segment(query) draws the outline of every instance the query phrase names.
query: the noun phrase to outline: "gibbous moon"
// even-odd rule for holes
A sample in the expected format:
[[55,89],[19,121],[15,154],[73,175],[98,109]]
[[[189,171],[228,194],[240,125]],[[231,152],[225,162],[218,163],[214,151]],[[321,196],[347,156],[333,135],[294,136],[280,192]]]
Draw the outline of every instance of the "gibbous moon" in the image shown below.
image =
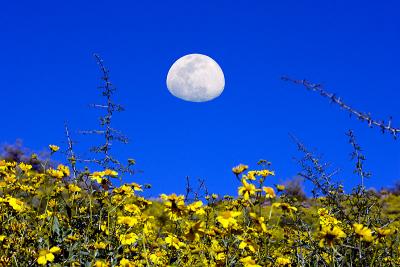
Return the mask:
[[167,87],[171,94],[183,100],[194,102],[205,102],[216,98],[223,92],[225,84],[225,80],[223,72],[219,65],[211,58],[205,55],[199,54],[189,54],[178,59],[171,67],[167,76]]

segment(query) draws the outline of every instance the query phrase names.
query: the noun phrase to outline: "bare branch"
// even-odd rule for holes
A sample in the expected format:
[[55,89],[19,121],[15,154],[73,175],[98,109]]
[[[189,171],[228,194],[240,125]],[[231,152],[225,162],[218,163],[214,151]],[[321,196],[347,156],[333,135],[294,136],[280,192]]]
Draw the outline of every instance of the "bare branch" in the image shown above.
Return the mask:
[[285,81],[289,81],[293,83],[303,85],[306,89],[317,92],[322,96],[329,99],[334,103],[338,105],[343,109],[350,113],[350,115],[355,115],[359,120],[364,121],[368,123],[369,127],[376,126],[380,128],[383,133],[388,132],[396,139],[398,134],[400,134],[400,128],[396,128],[392,126],[392,120],[391,116],[386,124],[384,120],[379,120],[372,118],[370,114],[358,111],[347,104],[341,100],[341,98],[336,96],[336,95],[325,90],[323,86],[319,84],[312,83],[306,80],[298,80],[292,79],[288,77],[282,77],[281,79]]
[[79,131],[77,132],[84,135],[93,134],[99,134],[101,135],[105,133],[105,131],[101,130],[81,130],[83,131]]

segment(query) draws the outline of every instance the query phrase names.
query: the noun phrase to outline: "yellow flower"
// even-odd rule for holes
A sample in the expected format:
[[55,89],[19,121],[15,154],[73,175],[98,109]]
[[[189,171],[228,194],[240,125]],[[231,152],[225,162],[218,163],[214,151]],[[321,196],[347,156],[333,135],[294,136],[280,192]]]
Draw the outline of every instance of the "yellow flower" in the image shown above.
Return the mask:
[[49,147],[52,153],[58,152],[57,151],[61,148],[55,145],[49,145]]
[[283,185],[276,185],[276,187],[279,193],[280,192],[281,192],[285,190],[285,186]]
[[78,192],[82,191],[81,190],[81,188],[75,184],[69,184],[68,186],[68,190],[73,193]]
[[341,223],[342,222],[338,220],[334,217],[330,215],[328,210],[324,208],[320,208],[319,210],[318,208],[318,213],[320,217],[319,218],[320,225],[323,226],[337,225]]
[[205,231],[204,226],[204,222],[200,221],[194,222],[189,221],[191,222],[185,222],[187,228],[185,232],[185,236],[187,240],[194,241],[199,241],[200,239],[200,234],[201,236],[204,232]]
[[49,217],[53,215],[53,212],[52,212],[48,210],[46,210],[46,212],[41,215],[37,216],[37,218],[42,219],[48,218]]
[[138,240],[138,236],[134,233],[131,233],[127,234],[121,234],[119,237],[119,239],[122,245],[130,245],[137,241]]
[[124,210],[131,213],[135,214],[139,214],[140,213],[140,209],[137,205],[133,204],[128,204],[124,205]]
[[271,175],[274,176],[275,174],[274,172],[266,169],[265,170],[261,170],[257,172],[257,175],[259,175],[265,178],[266,177]]
[[118,173],[116,171],[108,169],[104,170],[104,176],[107,176],[114,177],[114,178],[118,176]]
[[89,176],[92,180],[96,180],[99,184],[101,184],[104,176],[104,173],[102,172],[94,172]]
[[275,207],[279,207],[284,212],[288,212],[286,213],[292,214],[292,212],[296,212],[297,210],[297,208],[287,203],[275,203],[271,206]]
[[109,267],[109,264],[101,260],[97,260],[94,265],[94,267]]
[[253,260],[251,256],[247,256],[247,257],[240,259],[240,262],[242,262],[244,267],[261,267],[261,265],[256,264],[255,260]]
[[94,244],[94,248],[99,249],[105,249],[107,245],[107,244],[101,241],[102,242],[97,242]]
[[391,234],[392,234],[393,231],[390,229],[377,228],[376,230],[378,237],[378,238],[382,238],[387,236]]
[[317,210],[319,216],[324,216],[329,214],[329,211],[325,208],[319,208],[318,211]]
[[232,167],[232,172],[236,175],[238,175],[242,173],[243,172],[248,169],[248,166],[243,164],[239,164],[239,165],[233,168]]
[[134,262],[129,261],[128,259],[122,258],[119,263],[119,267],[133,267],[136,266],[132,263]]
[[188,205],[187,208],[188,211],[196,214],[197,215],[201,215],[205,214],[205,212],[203,208],[202,209],[203,204],[202,201],[198,201],[194,202]]
[[256,213],[250,213],[250,217],[251,217],[258,228],[258,230],[260,230],[265,233],[267,232],[267,228],[265,223],[263,222],[265,221],[264,217],[258,217]]
[[242,186],[238,188],[238,194],[243,196],[245,200],[249,200],[250,196],[251,195],[255,195],[256,193],[256,188],[254,184],[248,183],[247,183],[245,179],[242,179]]
[[256,180],[257,171],[249,171],[248,170],[247,175],[242,176],[246,179],[252,180]]
[[60,179],[64,177],[64,172],[59,170],[55,170],[50,168],[50,169],[47,170],[47,173],[51,176],[55,178]]
[[166,257],[165,259],[166,253],[163,251],[157,251],[154,253],[150,254],[149,259],[157,266],[161,265],[165,265]]
[[66,239],[68,240],[66,241],[75,241],[79,240],[80,237],[78,236],[80,235],[74,234],[70,235],[68,235]]
[[321,239],[319,245],[321,246],[319,247],[324,247],[325,243],[329,246],[331,247],[333,246],[335,241],[339,241],[341,238],[345,238],[346,236],[346,234],[337,226],[332,225],[330,226],[322,226],[319,234],[320,238]]
[[32,169],[32,165],[23,163],[22,161],[18,166],[23,172],[27,172]]
[[107,225],[104,221],[100,226],[100,229],[103,233],[104,231],[106,235],[109,235],[110,233],[108,229]]
[[24,207],[24,202],[18,199],[11,197],[7,197],[6,200],[9,204],[15,211],[20,212],[24,209],[25,205]]
[[131,227],[135,225],[138,221],[137,218],[130,216],[118,216],[117,221],[118,224],[124,224]]
[[5,235],[0,235],[0,242],[1,242],[7,237]]
[[290,266],[291,262],[290,258],[280,257],[278,257],[275,262],[276,265],[279,266]]
[[[216,253],[219,253],[224,252],[224,247],[223,247],[219,244],[218,240],[212,239],[211,242],[211,250]],[[225,257],[222,258],[225,259]],[[225,256],[223,253],[222,254]]]
[[248,238],[246,239],[240,236],[237,238],[242,242],[239,245],[239,249],[245,249],[247,247],[251,252],[255,253],[257,251],[258,247],[255,243],[253,243],[251,239]]
[[232,226],[236,226],[237,224],[237,222],[235,218],[236,217],[242,214],[240,213],[242,212],[228,211],[223,211],[218,217],[217,215],[217,220],[224,228],[228,228]]
[[134,191],[143,191],[142,186],[138,184],[133,182],[134,183],[129,184],[133,187]]
[[180,241],[175,235],[169,234],[165,239],[165,243],[169,245],[171,247],[175,247],[173,248],[179,249],[186,246],[186,244]]
[[264,196],[267,198],[271,198],[271,199],[276,197],[276,195],[274,189],[271,187],[262,187],[263,191],[267,194]]
[[58,247],[53,247],[49,250],[40,250],[38,260],[37,258],[37,263],[41,265],[46,265],[48,261],[49,262],[53,262],[55,257],[53,253],[57,253],[61,251],[62,250]]
[[353,227],[354,231],[359,238],[367,242],[372,242],[374,238],[372,235],[372,231],[370,229],[366,227],[363,224],[355,223],[354,222]]
[[168,214],[169,218],[174,221],[176,221],[180,219],[183,214],[185,214],[185,209],[184,196],[182,195],[177,196],[176,194],[172,194],[168,196],[162,193],[161,197],[165,202],[164,201],[165,210]]
[[134,193],[134,191],[131,186],[125,184],[120,187],[113,190],[115,193],[119,194],[123,194],[129,196],[129,195],[133,195]]
[[57,170],[61,171],[64,175],[64,176],[68,177],[66,176],[70,176],[70,172],[69,167],[61,164],[59,164],[57,168]]
[[222,252],[219,253],[218,252],[215,258],[217,261],[224,261],[226,257],[226,255]]
[[12,184],[16,182],[17,180],[15,174],[8,174],[4,177],[4,181],[5,181],[10,184]]

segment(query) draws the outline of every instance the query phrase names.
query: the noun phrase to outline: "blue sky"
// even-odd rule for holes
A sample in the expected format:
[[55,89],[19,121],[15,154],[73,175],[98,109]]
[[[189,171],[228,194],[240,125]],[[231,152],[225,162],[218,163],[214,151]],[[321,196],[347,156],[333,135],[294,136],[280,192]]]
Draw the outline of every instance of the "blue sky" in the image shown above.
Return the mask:
[[[210,191],[222,194],[236,194],[237,183],[230,169],[239,162],[255,167],[258,160],[262,158],[272,162],[277,175],[270,180],[271,184],[282,182],[295,176],[299,169],[292,157],[298,155],[296,147],[288,136],[289,132],[295,134],[308,146],[317,148],[327,160],[343,170],[340,176],[348,190],[359,181],[351,174],[353,165],[349,160],[350,147],[344,132],[353,128],[368,158],[366,166],[374,175],[366,184],[376,188],[391,185],[400,178],[400,143],[387,135],[382,136],[377,129],[372,130],[317,95],[280,80],[282,75],[323,83],[327,89],[336,93],[359,110],[370,112],[380,118],[394,117],[396,126],[400,125],[399,91],[400,57],[400,22],[398,1],[283,1],[112,1],[6,1],[0,12],[1,35],[0,50],[1,103],[3,112],[0,135],[0,143],[12,143],[18,138],[23,139],[26,146],[36,150],[46,148],[49,143],[64,145],[63,124],[66,119],[73,131],[95,127],[99,113],[86,107],[100,99],[98,89],[100,74],[92,56],[94,52],[101,54],[110,70],[112,80],[118,89],[116,100],[125,106],[126,111],[115,117],[115,126],[125,132],[132,141],[127,147],[115,146],[114,151],[120,158],[134,157],[137,161],[137,168],[145,171],[126,181],[154,184],[150,194],[184,192],[186,176],[205,179]],[[224,71],[226,82],[225,90],[219,98],[206,103],[185,102],[172,96],[167,90],[165,80],[169,68],[176,59],[188,53],[202,53],[214,58]],[[81,151],[91,139],[74,134]]]

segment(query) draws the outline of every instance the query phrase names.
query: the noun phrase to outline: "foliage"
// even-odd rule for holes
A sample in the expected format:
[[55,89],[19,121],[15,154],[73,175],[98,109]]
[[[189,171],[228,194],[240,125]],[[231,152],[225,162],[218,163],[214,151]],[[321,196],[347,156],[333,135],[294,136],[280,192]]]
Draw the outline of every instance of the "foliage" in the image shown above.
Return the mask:
[[375,266],[381,264],[392,266],[400,265],[398,207],[393,210],[393,203],[399,203],[400,197],[391,194],[380,197],[358,189],[349,194],[337,191],[301,202],[292,197],[282,188],[274,188],[267,185],[274,183],[274,172],[261,163],[256,170],[249,170],[245,164],[232,169],[239,183],[237,197],[209,194],[204,199],[187,202],[183,195],[161,195],[159,199],[146,199],[140,196],[143,187],[133,182],[107,190],[98,186],[103,180],[117,178],[118,172],[108,169],[97,171],[82,171],[80,179],[84,182],[79,184],[72,178],[68,166],[60,165],[54,169],[48,166],[43,173],[33,170],[31,165],[2,160],[0,164],[0,246],[0,259],[2,265],[29,266],[37,265],[66,266],[310,266],[341,266],[350,263],[357,266]]

